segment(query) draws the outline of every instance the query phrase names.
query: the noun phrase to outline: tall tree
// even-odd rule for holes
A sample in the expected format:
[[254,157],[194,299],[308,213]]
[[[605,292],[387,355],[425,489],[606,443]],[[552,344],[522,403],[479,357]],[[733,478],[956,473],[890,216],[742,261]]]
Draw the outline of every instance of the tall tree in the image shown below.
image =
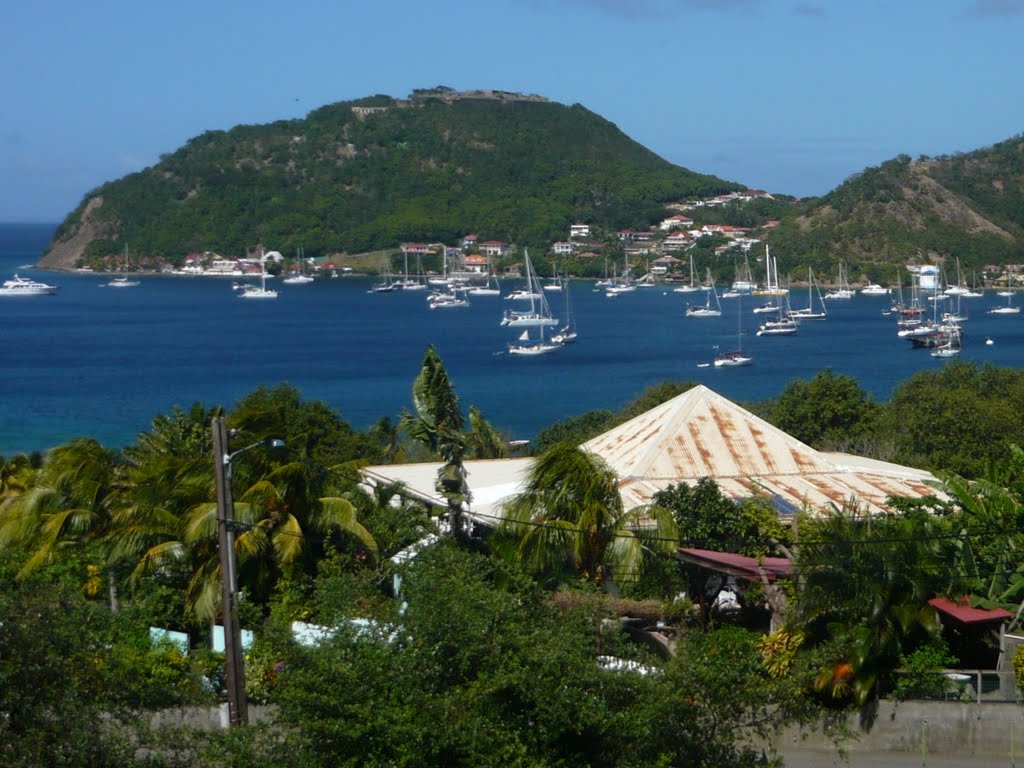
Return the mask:
[[444,366],[435,348],[432,344],[426,351],[420,372],[413,383],[413,402],[415,413],[403,412],[400,423],[411,437],[442,458],[444,462],[438,471],[435,488],[446,500],[452,533],[457,538],[464,538],[463,505],[471,500],[464,464],[466,442],[463,433],[464,421],[458,399]]

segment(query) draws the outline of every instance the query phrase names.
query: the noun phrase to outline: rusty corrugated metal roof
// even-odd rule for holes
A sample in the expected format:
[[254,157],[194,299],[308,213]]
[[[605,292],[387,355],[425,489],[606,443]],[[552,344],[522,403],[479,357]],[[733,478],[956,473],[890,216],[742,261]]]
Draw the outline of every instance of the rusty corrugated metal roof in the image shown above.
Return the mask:
[[726,495],[737,499],[759,494],[769,497],[782,512],[809,506],[815,508],[854,502],[872,512],[887,511],[886,499],[891,496],[920,496],[935,492],[926,483],[934,479],[929,473],[879,461],[838,454],[826,454],[813,449],[704,386],[700,385],[585,443],[583,447],[600,457],[618,474],[625,507],[648,504],[656,491],[682,482],[693,484],[705,477],[713,478]]
[[[649,504],[657,491],[682,483],[694,485],[706,476],[714,480],[725,495],[736,500],[760,495],[770,500],[780,514],[786,515],[805,507],[812,510],[855,503],[869,513],[888,512],[887,497],[939,495],[929,484],[935,478],[921,470],[845,454],[818,452],[706,387],[698,386],[585,443],[582,447],[603,459],[617,475],[624,505],[626,509]],[[465,462],[472,496],[468,514],[490,524],[500,519],[502,503],[523,488],[531,458]],[[434,488],[438,463],[367,467],[361,471],[370,482],[403,481],[413,497],[442,508],[445,504]]]

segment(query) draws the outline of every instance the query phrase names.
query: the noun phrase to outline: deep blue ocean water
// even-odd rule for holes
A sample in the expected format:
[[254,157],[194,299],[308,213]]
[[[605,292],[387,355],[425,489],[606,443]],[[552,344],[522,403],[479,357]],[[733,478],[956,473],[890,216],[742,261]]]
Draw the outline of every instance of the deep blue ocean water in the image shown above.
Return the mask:
[[[280,298],[267,302],[239,300],[227,278],[144,277],[139,288],[105,288],[106,276],[45,272],[32,268],[50,239],[53,225],[0,224],[0,279],[18,272],[62,287],[58,295],[0,300],[3,340],[0,373],[0,454],[45,449],[78,436],[91,436],[114,448],[130,444],[158,413],[197,402],[228,407],[257,386],[290,382],[308,399],[323,400],[359,429],[411,406],[411,387],[428,344],[435,343],[465,407],[474,404],[511,439],[526,438],[561,418],[597,408],[618,409],[648,386],[664,380],[694,380],[738,401],[758,401],[777,395],[792,379],[812,377],[823,367],[854,376],[881,401],[888,398],[896,384],[918,371],[946,364],[895,336],[895,320],[880,313],[889,301],[880,296],[830,303],[828,320],[803,323],[796,337],[757,338],[753,333],[763,315],[751,314],[755,299],[743,301],[743,346],[754,353],[753,367],[728,369],[698,366],[711,360],[715,345],[734,348],[737,335],[737,300],[722,300],[722,318],[685,318],[687,296],[655,287],[610,299],[583,280],[571,284],[580,341],[554,353],[534,358],[511,357],[502,352],[516,334],[498,323],[510,303],[499,297],[475,297],[468,309],[428,310],[423,293],[370,294],[371,279],[352,277],[320,280],[305,286],[276,285]],[[969,301],[963,358],[1017,367],[1024,364],[1024,315],[987,316],[984,309],[1007,300],[990,295]],[[794,289],[793,305],[806,304],[806,294]],[[556,314],[562,310],[562,298],[548,295]]]

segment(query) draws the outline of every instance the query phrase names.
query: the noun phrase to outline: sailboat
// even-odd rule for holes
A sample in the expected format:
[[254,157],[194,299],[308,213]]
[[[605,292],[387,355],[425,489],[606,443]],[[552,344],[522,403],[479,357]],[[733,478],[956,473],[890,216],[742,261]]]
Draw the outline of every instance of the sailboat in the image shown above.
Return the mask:
[[[765,250],[766,284],[764,289],[752,291],[753,295],[780,297],[788,294],[788,289],[782,287],[778,275],[777,261],[770,256],[769,248],[766,243]],[[773,272],[774,274],[774,283],[773,280]]]
[[465,289],[453,286],[443,292],[437,292],[431,293],[428,297],[428,305],[430,309],[441,309],[462,308],[470,306],[469,301],[465,294]]
[[496,276],[489,273],[485,284],[480,286],[475,286],[468,289],[468,294],[474,296],[501,296],[501,291]]
[[529,329],[524,330],[517,340],[509,344],[508,351],[509,355],[526,356],[534,356],[547,353],[560,348],[562,344],[554,341],[545,339],[545,326],[536,327],[537,338],[531,338]]
[[755,287],[749,263],[749,258],[748,251],[744,251],[744,257],[745,265],[743,274],[740,275],[737,264],[736,271],[736,276],[729,293],[742,294],[750,294]]
[[488,259],[486,282],[482,285],[473,286],[468,289],[467,294],[474,296],[500,296],[501,292],[497,278],[494,274]]
[[240,298],[253,299],[276,299],[278,294],[276,290],[266,289],[266,282],[265,255],[261,255],[260,263],[261,267],[260,278],[261,278],[259,287],[252,284],[248,284],[243,287],[242,291],[238,294]]
[[969,287],[964,284],[963,275],[959,258],[956,259],[957,273],[957,282],[954,284],[947,284],[944,294],[948,296],[960,296],[971,292]]
[[298,271],[290,275],[282,280],[283,283],[292,285],[313,283],[315,278],[304,273],[304,260],[301,248],[297,255]]
[[688,285],[682,285],[673,289],[673,292],[684,293],[691,293],[703,290],[702,286],[696,284],[693,258],[692,253],[689,257],[690,280]]
[[605,285],[606,296],[610,298],[617,296],[624,293],[634,292],[636,289],[632,276],[632,268],[627,256],[625,261],[621,278],[614,279]]
[[537,280],[527,250],[524,249],[524,261],[526,276],[526,286],[522,293],[529,301],[530,305],[528,310],[506,310],[501,321],[501,326],[516,327],[553,326],[558,324],[557,318],[552,317],[549,305],[542,291],[537,289]]
[[1020,314],[1020,307],[1016,307],[1012,306],[1013,291],[1009,291],[1007,294],[1007,302],[1006,306],[999,306],[993,307],[988,310],[988,314]]
[[798,326],[796,322],[793,318],[789,309],[788,297],[781,297],[777,319],[773,320],[767,320],[762,324],[757,332],[756,336],[769,336],[792,335],[796,333]]
[[565,323],[559,331],[551,337],[551,341],[560,344],[574,343],[578,337],[571,302],[571,297],[570,282],[566,278],[563,293],[565,297]]
[[[813,275],[813,270],[809,267],[808,290],[808,306],[791,311],[791,316],[796,320],[819,319],[823,319],[827,318],[827,310]],[[815,312],[813,299],[815,291],[817,293],[819,306],[821,307],[820,311]]]
[[742,347],[742,298],[737,306],[737,345],[735,350],[718,353],[714,359],[714,367],[737,367],[751,365],[753,360],[752,356],[743,352]]
[[941,358],[948,358],[960,356],[961,348],[961,336],[955,335],[943,344],[932,349],[930,353],[932,357]]
[[845,300],[853,298],[854,293],[850,288],[845,269],[845,263],[840,261],[839,268],[839,278],[838,276],[839,287],[826,293],[823,298],[827,300]]
[[[687,317],[721,317],[721,307],[711,273],[708,267],[707,274],[707,283],[708,289],[706,302],[703,307],[700,306],[688,305],[685,313]],[[714,306],[712,306],[712,297],[714,300]]]
[[122,288],[135,287],[141,283],[136,280],[130,280],[127,275],[128,269],[128,247],[126,243],[124,257],[124,275],[112,278],[109,282],[105,284],[108,287]]
[[427,284],[424,279],[421,260],[419,254],[417,254],[417,273],[415,277],[410,276],[408,264],[408,253],[405,251],[405,269],[403,278],[400,282],[402,291],[413,291],[426,290]]
[[553,265],[553,273],[551,278],[543,286],[543,290],[551,292],[561,292],[563,289],[562,281],[557,272],[557,267]]

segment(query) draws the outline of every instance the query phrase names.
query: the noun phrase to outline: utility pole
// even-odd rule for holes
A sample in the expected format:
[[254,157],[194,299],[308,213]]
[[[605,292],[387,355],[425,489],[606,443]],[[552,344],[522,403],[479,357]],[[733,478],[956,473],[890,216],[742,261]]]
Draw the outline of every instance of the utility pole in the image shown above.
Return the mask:
[[231,457],[228,434],[223,417],[214,417],[212,421],[213,453],[217,499],[218,542],[222,587],[222,620],[224,631],[225,653],[225,674],[230,726],[248,725],[247,700],[245,690],[243,656],[240,627],[235,608],[237,590],[235,566],[234,537],[234,511],[231,484]]

